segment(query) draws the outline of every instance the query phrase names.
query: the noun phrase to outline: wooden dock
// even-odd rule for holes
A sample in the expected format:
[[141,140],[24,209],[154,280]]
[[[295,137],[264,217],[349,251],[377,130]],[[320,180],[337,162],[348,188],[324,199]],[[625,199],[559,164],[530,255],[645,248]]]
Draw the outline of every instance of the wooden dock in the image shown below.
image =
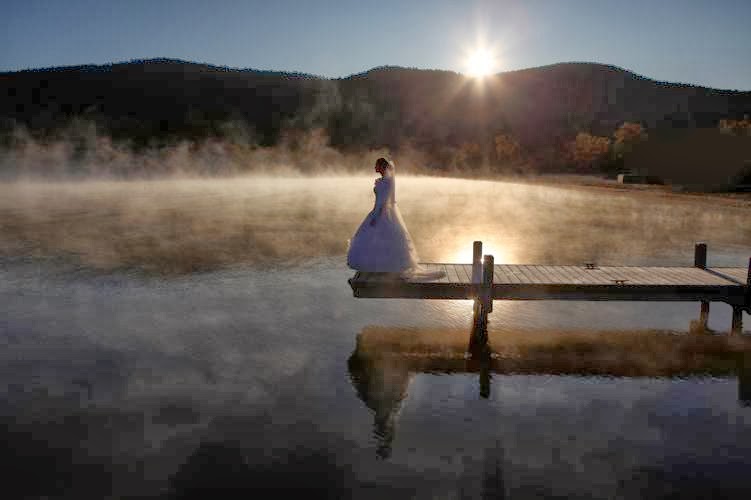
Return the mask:
[[429,270],[444,271],[444,276],[439,279],[401,279],[382,273],[357,272],[349,281],[355,297],[364,298],[472,299],[478,303],[479,322],[485,321],[493,300],[573,300],[596,301],[614,300],[625,301],[697,301],[702,303],[701,320],[706,325],[710,302],[717,301],[729,304],[733,308],[732,331],[741,332],[742,311],[751,312],[751,260],[749,268],[733,267],[706,267],[706,244],[696,244],[694,265],[685,267],[601,266],[594,263],[585,263],[581,265],[495,265],[493,256],[487,255],[482,259],[481,242],[475,242],[473,264],[451,264],[431,263],[421,264]]

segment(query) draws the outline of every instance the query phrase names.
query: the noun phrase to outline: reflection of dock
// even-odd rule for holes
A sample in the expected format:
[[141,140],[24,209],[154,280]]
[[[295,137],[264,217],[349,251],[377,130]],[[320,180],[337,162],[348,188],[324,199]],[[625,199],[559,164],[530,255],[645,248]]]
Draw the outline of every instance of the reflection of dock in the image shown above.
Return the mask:
[[485,322],[493,300],[577,300],[598,301],[611,300],[634,301],[702,301],[702,320],[705,326],[711,301],[725,302],[733,308],[733,331],[741,332],[742,311],[751,312],[751,268],[711,268],[706,266],[706,244],[697,244],[694,267],[599,266],[591,262],[580,266],[515,265],[494,265],[492,256],[486,256],[482,262],[481,242],[475,242],[474,264],[423,264],[430,270],[440,270],[446,274],[440,279],[397,279],[382,273],[357,272],[349,281],[355,297],[370,298],[473,299],[486,305],[478,308],[479,320]]
[[681,334],[651,331],[601,332],[515,331],[492,331],[483,356],[467,357],[467,333],[459,330],[436,330],[404,328],[367,327],[358,335],[356,348],[348,362],[350,376],[360,398],[375,413],[374,430],[379,441],[378,454],[387,457],[396,432],[396,421],[402,401],[406,398],[411,377],[416,374],[478,374],[480,397],[489,397],[492,375],[552,375],[669,378],[700,376],[737,377],[739,404],[751,407],[751,339],[713,335]]

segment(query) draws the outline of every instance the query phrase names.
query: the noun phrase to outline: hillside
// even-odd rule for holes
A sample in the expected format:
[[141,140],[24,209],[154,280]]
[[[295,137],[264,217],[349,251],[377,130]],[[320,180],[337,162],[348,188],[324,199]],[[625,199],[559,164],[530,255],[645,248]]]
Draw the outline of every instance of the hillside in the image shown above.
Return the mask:
[[[514,138],[529,158],[550,158],[580,131],[607,137],[624,121],[641,123],[648,131],[693,128],[716,128],[719,120],[751,114],[751,93],[653,81],[616,67],[589,63],[567,63],[503,73],[479,83],[454,72],[383,67],[341,79],[326,79],[304,74],[231,69],[174,60],[160,59],[107,65],[54,68],[0,74],[0,126],[6,132],[22,124],[39,135],[48,135],[77,116],[97,123],[99,132],[130,141],[135,147],[178,139],[198,139],[227,133],[226,123],[247,125],[256,144],[264,146],[275,145],[285,131],[323,129],[331,145],[343,151],[374,147],[398,148],[408,144],[428,153],[439,164],[468,143],[477,145],[475,153],[486,160],[494,137],[502,133]],[[541,169],[553,169],[561,162],[551,161]]]

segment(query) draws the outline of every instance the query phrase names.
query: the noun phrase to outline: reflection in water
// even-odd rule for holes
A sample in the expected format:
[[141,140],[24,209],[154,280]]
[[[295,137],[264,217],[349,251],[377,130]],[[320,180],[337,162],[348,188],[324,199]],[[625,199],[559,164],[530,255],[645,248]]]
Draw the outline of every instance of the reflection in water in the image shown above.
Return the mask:
[[659,331],[577,332],[498,330],[489,332],[488,348],[481,357],[467,355],[468,332],[458,330],[370,327],[358,334],[356,347],[348,362],[350,377],[359,397],[374,413],[374,431],[379,443],[376,453],[383,458],[389,457],[396,432],[396,425],[401,404],[407,396],[410,379],[414,374],[478,374],[480,397],[489,397],[491,375],[570,375],[588,377],[647,377],[651,378],[702,377],[737,377],[739,404],[751,407],[751,339],[743,337],[689,334]]
[[[359,347],[348,361],[348,367],[351,379],[360,399],[375,413],[374,433],[378,441],[377,453],[380,458],[387,458],[390,454],[390,447],[395,435],[395,422],[402,400],[406,397],[410,375],[409,366],[400,363],[398,359],[376,358],[358,355]],[[360,341],[358,336],[358,347]]]
[[496,441],[494,447],[487,448],[484,453],[482,492],[482,500],[496,499],[501,500],[507,498],[503,472],[505,459],[504,455],[504,451],[499,441]]

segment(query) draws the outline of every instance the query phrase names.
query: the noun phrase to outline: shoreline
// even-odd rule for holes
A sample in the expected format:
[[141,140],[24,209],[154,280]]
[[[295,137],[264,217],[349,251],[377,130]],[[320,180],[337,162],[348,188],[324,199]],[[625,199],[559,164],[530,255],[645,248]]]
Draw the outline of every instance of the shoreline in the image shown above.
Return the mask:
[[[751,192],[705,192],[682,190],[680,186],[647,184],[621,184],[614,180],[592,175],[566,174],[495,175],[483,177],[475,176],[464,176],[457,172],[406,171],[401,173],[402,177],[417,178],[454,179],[466,181],[492,182],[566,188],[578,188],[590,190],[605,191],[650,195],[661,198],[703,202],[712,201],[739,208],[751,208]],[[146,183],[154,183],[182,181],[187,182],[200,182],[223,181],[237,179],[282,180],[298,181],[308,179],[359,177],[374,177],[345,170],[322,173],[304,173],[288,171],[275,175],[266,171],[250,172],[238,175],[186,175],[147,177],[105,177],[59,178],[32,177],[8,179],[0,179],[0,187],[11,187],[19,185],[71,185]]]
[[[569,174],[539,174],[526,176],[503,176],[483,178],[471,177],[464,177],[457,175],[431,175],[426,177],[453,178],[464,180],[471,180],[566,188],[578,188],[601,191],[618,191],[616,192],[650,195],[661,198],[669,198],[677,200],[704,202],[720,202],[727,205],[745,209],[751,208],[751,192],[710,192],[682,191],[678,186],[646,184],[622,184],[617,181],[596,176]],[[424,175],[415,175],[416,178]]]

